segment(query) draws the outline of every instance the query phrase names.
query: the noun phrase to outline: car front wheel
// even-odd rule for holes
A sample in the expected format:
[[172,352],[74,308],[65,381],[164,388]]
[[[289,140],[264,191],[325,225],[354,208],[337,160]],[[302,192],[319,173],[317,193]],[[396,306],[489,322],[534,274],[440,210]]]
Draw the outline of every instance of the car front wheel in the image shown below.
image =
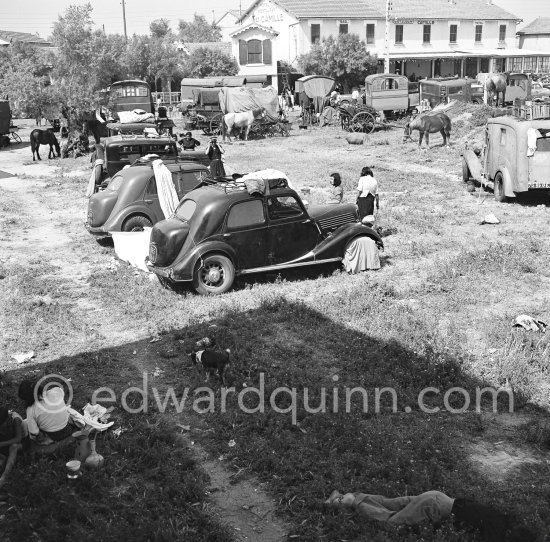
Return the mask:
[[141,216],[135,216],[130,218],[124,223],[122,227],[122,231],[127,232],[134,232],[143,231],[145,227],[152,227],[152,223],[147,217],[139,215]]
[[220,254],[214,254],[208,256],[198,263],[194,273],[193,282],[194,289],[201,295],[211,294],[215,295],[227,292],[231,287],[234,281],[235,271],[233,264],[229,258]]

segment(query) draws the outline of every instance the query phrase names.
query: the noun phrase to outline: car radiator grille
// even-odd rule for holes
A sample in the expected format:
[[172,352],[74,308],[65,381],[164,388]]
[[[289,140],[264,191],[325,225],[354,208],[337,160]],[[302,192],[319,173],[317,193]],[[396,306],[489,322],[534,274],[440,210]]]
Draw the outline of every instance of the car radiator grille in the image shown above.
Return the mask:
[[153,264],[157,263],[156,262],[157,256],[157,248],[155,244],[153,243],[151,243],[149,249],[149,261]]
[[323,231],[332,231],[336,229],[340,226],[344,224],[355,222],[357,221],[357,216],[351,212],[340,215],[318,220],[319,225]]

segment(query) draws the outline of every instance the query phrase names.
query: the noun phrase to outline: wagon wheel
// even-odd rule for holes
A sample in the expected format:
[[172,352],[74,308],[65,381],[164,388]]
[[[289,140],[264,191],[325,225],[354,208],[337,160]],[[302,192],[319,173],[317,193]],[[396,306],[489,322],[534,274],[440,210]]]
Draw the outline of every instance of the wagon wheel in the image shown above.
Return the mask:
[[11,132],[11,136],[14,141],[18,143],[22,143],[22,140],[20,136],[15,132]]
[[358,113],[352,118],[350,126],[350,130],[354,132],[358,132],[371,133],[374,129],[375,123],[375,119],[373,115],[368,112],[364,111]]
[[206,135],[219,136],[221,133],[222,129],[223,115],[222,113],[218,113],[213,116],[210,120],[209,127],[209,131],[210,133]]

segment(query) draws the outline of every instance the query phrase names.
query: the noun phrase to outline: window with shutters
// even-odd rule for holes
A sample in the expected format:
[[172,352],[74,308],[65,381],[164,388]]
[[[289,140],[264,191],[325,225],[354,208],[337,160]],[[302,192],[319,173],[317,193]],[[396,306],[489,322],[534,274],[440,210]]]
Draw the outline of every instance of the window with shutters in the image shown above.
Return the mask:
[[369,44],[374,44],[375,42],[375,25],[373,24],[367,24],[366,27],[366,43]]
[[505,25],[500,25],[499,28],[499,42],[504,42],[506,39],[506,30],[507,26]]
[[320,24],[311,24],[311,42],[312,44],[319,43],[320,41]]
[[262,44],[260,40],[250,40],[247,43],[248,47],[248,51],[247,64],[258,64],[262,62]]
[[272,43],[270,39],[263,40],[254,39],[246,41],[244,40],[239,40],[239,65],[256,64],[263,64],[272,65]]

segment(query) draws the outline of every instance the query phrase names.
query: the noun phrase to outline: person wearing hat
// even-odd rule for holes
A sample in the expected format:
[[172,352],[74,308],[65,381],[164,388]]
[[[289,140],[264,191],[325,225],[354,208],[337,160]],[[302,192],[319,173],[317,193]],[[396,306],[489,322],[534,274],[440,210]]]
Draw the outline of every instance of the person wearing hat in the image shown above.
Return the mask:
[[179,143],[185,151],[191,150],[191,151],[196,149],[194,148],[200,146],[200,142],[192,137],[192,132],[188,132],[184,134],[180,134],[180,138]]
[[0,471],[3,471],[0,477],[0,488],[5,484],[10,473],[14,466],[19,451],[28,448],[29,444],[28,434],[22,419],[16,412],[10,411],[4,407],[0,407]]
[[211,160],[209,167],[211,172],[212,177],[216,178],[219,177],[225,177],[226,173],[223,163],[223,155],[225,151],[223,149],[218,143],[216,137],[211,137],[209,142],[206,148],[205,153]]

